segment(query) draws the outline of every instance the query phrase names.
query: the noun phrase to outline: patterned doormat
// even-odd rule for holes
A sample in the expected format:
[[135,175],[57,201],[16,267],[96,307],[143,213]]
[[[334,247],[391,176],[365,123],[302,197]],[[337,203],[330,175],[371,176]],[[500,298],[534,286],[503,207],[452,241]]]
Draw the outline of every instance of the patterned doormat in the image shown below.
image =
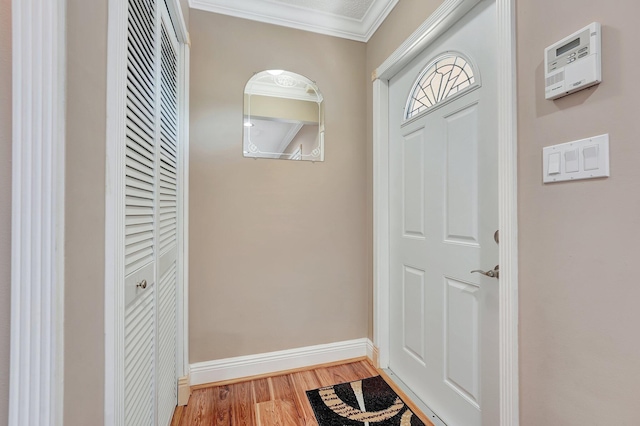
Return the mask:
[[380,376],[360,380],[312,390],[306,392],[320,426],[360,426],[364,425],[375,426],[426,426],[423,422],[409,409],[401,399]]

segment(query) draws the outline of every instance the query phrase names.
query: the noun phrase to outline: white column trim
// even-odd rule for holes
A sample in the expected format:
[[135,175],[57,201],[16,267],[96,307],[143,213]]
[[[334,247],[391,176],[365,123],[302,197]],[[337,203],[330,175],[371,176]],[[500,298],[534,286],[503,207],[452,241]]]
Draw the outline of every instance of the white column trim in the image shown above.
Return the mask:
[[124,142],[126,135],[126,79],[128,2],[123,0],[110,0],[108,6],[107,89],[106,160],[105,231],[105,401],[104,426],[124,425],[124,330],[125,294],[124,275],[125,201],[123,196],[125,188],[125,146]]
[[12,215],[11,308],[11,354],[9,412],[9,425],[62,425],[63,407],[63,366],[64,344],[63,335],[64,305],[64,204],[65,128],[64,123],[65,75],[64,0],[18,0],[12,2],[13,72]]
[[517,165],[517,144],[516,29],[515,0],[496,0],[497,10],[498,66],[497,70],[498,84],[498,132],[499,158],[498,162],[499,184],[499,215],[500,237],[499,254],[500,266],[499,297],[500,415],[500,426],[517,426],[519,421],[518,306],[518,280]]
[[389,206],[389,133],[388,120],[389,80],[377,79],[373,83],[373,171],[373,187],[374,260],[374,344],[379,350],[379,368],[388,368],[389,364],[390,336],[390,309],[389,304],[390,296],[389,245],[390,239]]
[[[519,422],[518,354],[518,270],[517,207],[517,125],[515,42],[515,0],[496,0],[497,13],[498,59],[498,96],[499,204],[500,242],[499,338],[500,374],[500,426],[517,426]],[[408,63],[477,4],[480,0],[446,0],[373,74],[373,90],[374,218],[374,343],[380,350],[380,368],[389,367],[389,334],[390,314],[388,305],[389,297],[389,176],[388,157],[389,141],[388,118],[388,100],[389,80]]]

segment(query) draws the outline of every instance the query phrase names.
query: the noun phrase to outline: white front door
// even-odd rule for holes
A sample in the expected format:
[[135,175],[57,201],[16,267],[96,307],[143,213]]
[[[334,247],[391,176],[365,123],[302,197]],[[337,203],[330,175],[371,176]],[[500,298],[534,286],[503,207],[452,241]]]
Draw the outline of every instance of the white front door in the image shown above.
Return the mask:
[[[389,81],[390,169],[390,369],[406,384],[449,426],[493,426],[499,424],[498,362],[498,279],[470,272],[474,270],[492,271],[498,262],[498,246],[494,238],[498,225],[498,204],[495,24],[496,12],[493,1],[484,0]],[[419,80],[421,88],[414,90]]]

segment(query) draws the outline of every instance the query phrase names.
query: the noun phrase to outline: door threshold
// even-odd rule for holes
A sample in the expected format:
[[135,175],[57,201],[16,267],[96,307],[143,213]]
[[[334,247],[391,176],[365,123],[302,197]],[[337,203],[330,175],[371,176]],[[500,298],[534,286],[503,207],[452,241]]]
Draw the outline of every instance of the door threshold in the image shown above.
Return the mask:
[[387,368],[378,370],[384,373],[385,379],[389,380],[399,388],[424,414],[432,422],[434,426],[447,426],[414,392],[397,376],[390,369]]

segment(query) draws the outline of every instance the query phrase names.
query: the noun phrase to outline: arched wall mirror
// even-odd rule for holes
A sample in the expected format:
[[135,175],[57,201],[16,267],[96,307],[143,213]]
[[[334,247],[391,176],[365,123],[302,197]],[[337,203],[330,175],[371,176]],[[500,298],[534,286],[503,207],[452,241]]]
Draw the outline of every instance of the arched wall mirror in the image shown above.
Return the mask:
[[284,70],[267,70],[255,74],[246,84],[244,93],[243,153],[244,157],[295,160],[324,161],[324,121],[323,98],[316,84],[304,76]]

